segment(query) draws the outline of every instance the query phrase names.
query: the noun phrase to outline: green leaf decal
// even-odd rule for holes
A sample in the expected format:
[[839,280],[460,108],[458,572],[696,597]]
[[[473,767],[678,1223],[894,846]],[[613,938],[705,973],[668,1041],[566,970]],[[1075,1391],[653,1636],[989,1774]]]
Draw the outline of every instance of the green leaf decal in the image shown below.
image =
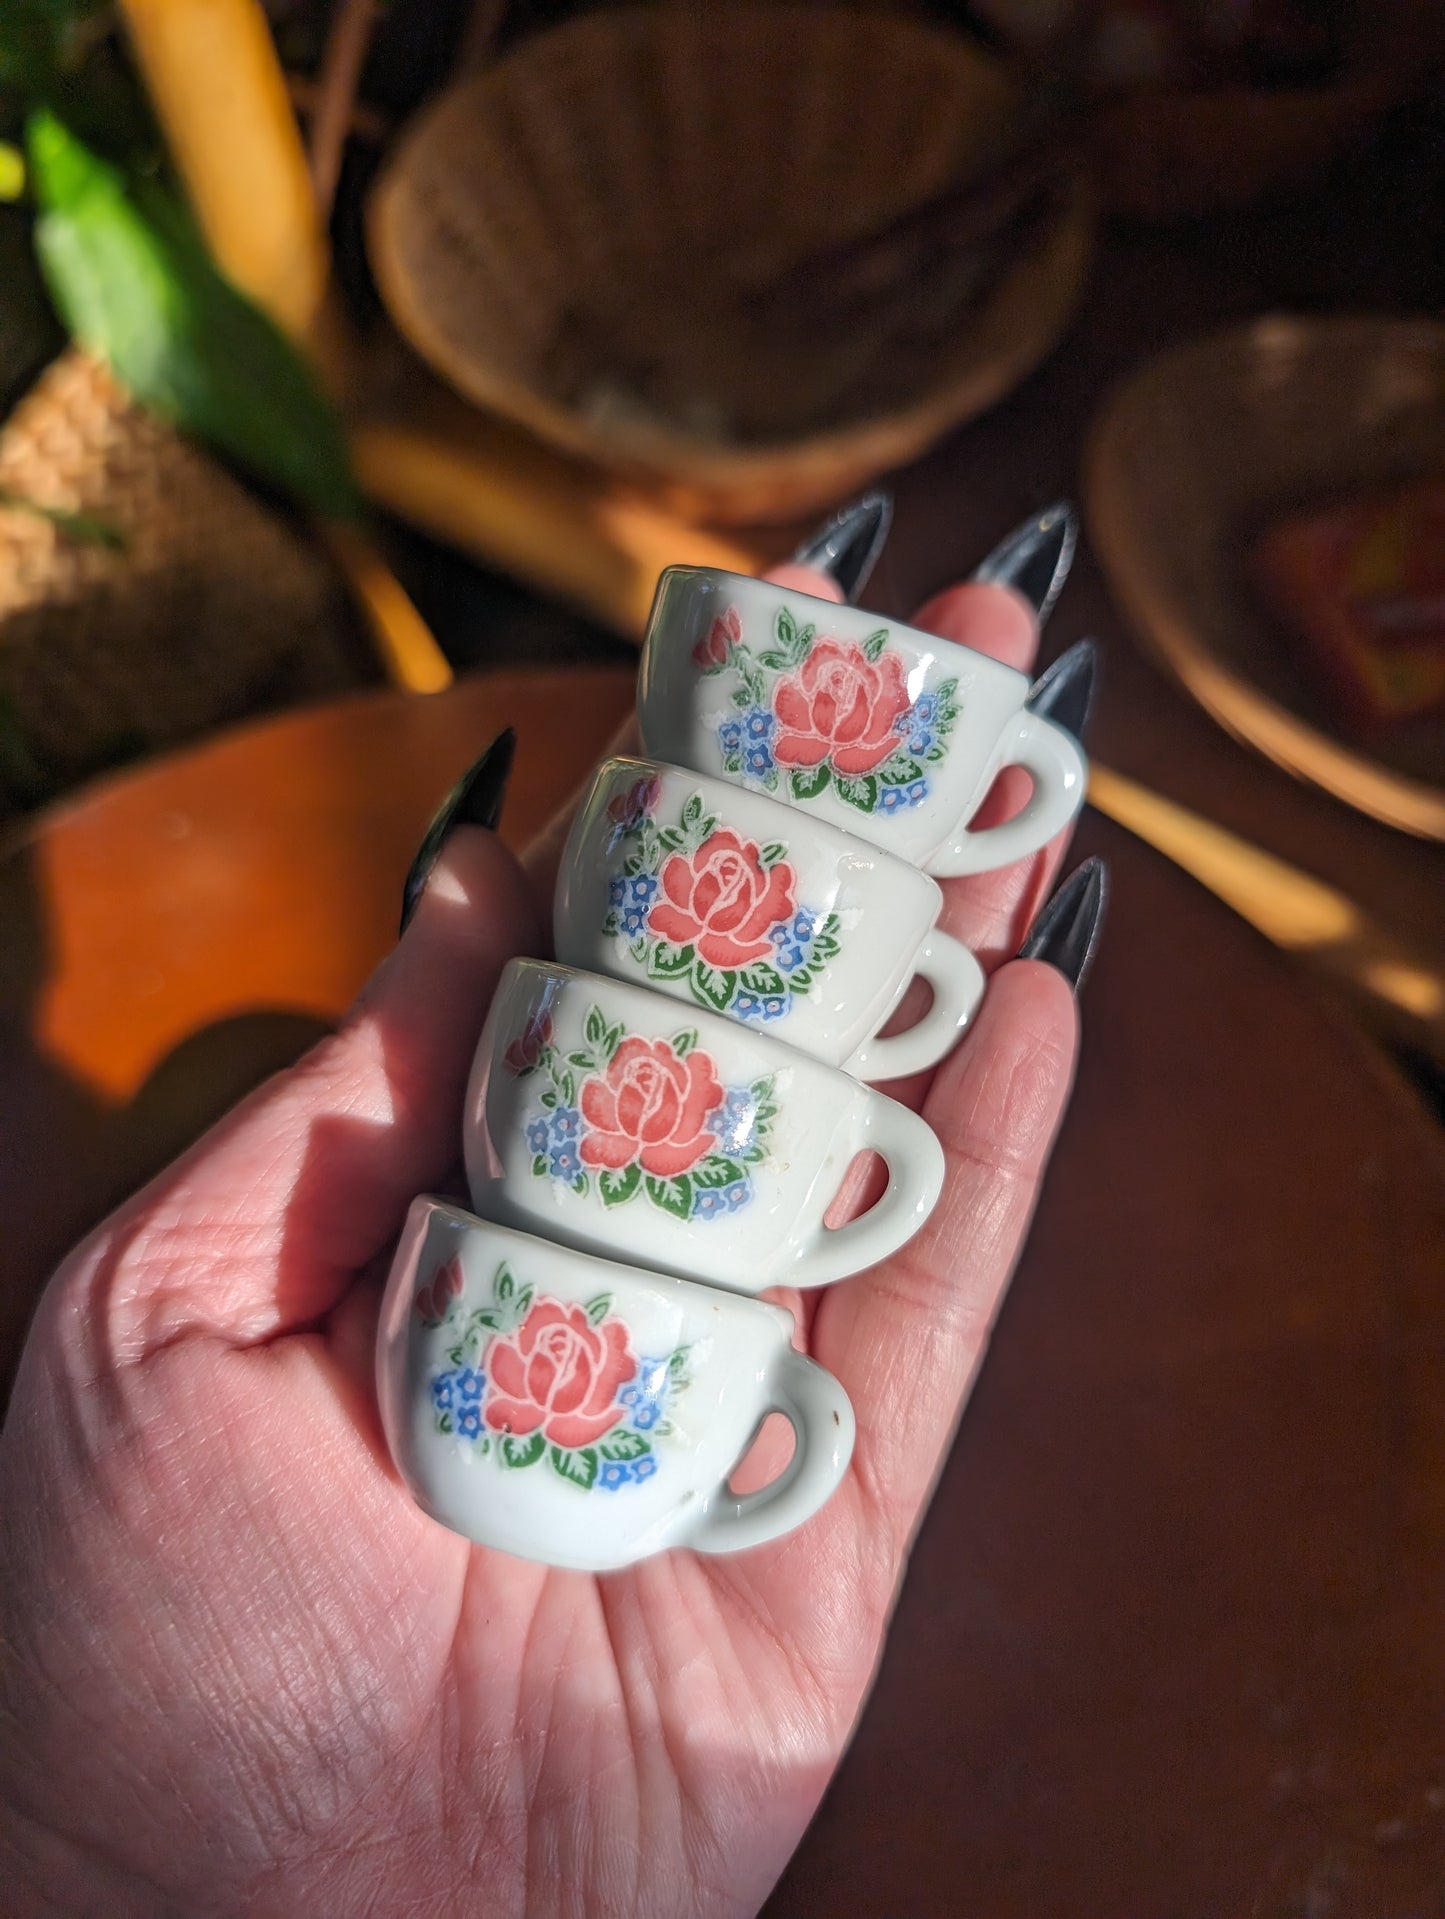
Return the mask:
[[322,513],[353,519],[360,511],[338,416],[305,361],[271,320],[217,271],[185,206],[153,180],[131,183],[90,149],[48,109],[33,114],[26,129],[29,167],[40,212],[35,229],[36,251],[57,308],[79,343],[109,363],[125,387],[155,413],[219,447],[247,470]]
[[690,1216],[692,1200],[692,1185],[688,1175],[682,1175],[675,1179],[665,1180],[649,1175],[644,1182],[648,1198],[662,1210],[681,1220],[685,1220]]
[[751,992],[763,995],[776,995],[785,992],[785,984],[780,972],[765,963],[755,963],[742,971],[741,980],[744,987]]
[[684,1057],[695,1048],[698,1042],[698,1033],[696,1028],[684,1029],[673,1036],[670,1043],[679,1057]]
[[542,1176],[546,1174],[548,1169],[548,1163],[545,1155],[534,1155],[532,1163],[532,1172],[534,1176]]
[[795,768],[790,775],[791,790],[794,798],[806,801],[815,798],[824,792],[830,782],[831,768],[824,762],[813,768]]
[[884,628],[877,630],[866,638],[862,643],[863,650],[868,660],[875,663],[880,658],[888,638],[888,629]]
[[880,770],[879,778],[884,785],[906,785],[923,775],[924,767],[916,758],[902,754],[894,754]]
[[610,1208],[624,1203],[632,1198],[640,1187],[642,1173],[640,1165],[635,1161],[619,1171],[605,1167],[599,1174],[599,1191],[605,1205]]
[[786,843],[774,842],[761,847],[759,856],[761,863],[765,868],[770,868],[785,857],[787,850]]
[[690,827],[701,819],[703,808],[703,802],[700,793],[693,793],[684,804],[682,815],[682,822],[684,827]]
[[574,1050],[567,1055],[568,1062],[573,1066],[584,1071],[595,1071],[596,1062],[594,1056],[589,1052]]
[[494,1291],[498,1300],[505,1301],[511,1299],[515,1291],[515,1282],[507,1266],[503,1264],[498,1268],[495,1278]]
[[614,1430],[598,1445],[597,1450],[603,1460],[628,1461],[644,1456],[652,1451],[650,1441],[639,1433],[629,1428],[623,1427]]
[[613,1308],[613,1296],[609,1293],[601,1293],[588,1301],[584,1309],[589,1322],[596,1327],[606,1318]]
[[690,1349],[687,1345],[676,1349],[668,1358],[667,1365],[669,1375],[673,1380],[686,1371]]
[[523,1438],[503,1433],[499,1441],[499,1455],[504,1466],[515,1469],[531,1466],[541,1458],[546,1446],[545,1435],[539,1430]]
[[691,971],[695,956],[694,948],[690,945],[678,949],[660,940],[648,955],[647,969],[650,977],[666,979],[682,977]]
[[747,1177],[745,1167],[733,1160],[713,1153],[693,1168],[689,1177],[696,1188],[707,1190],[720,1189]]
[[590,1490],[596,1479],[599,1461],[596,1449],[590,1447],[578,1450],[566,1449],[553,1445],[548,1450],[549,1462],[559,1476],[583,1490]]
[[624,1025],[621,1021],[609,1028],[604,1038],[603,1045],[603,1053],[605,1058],[609,1063],[618,1049],[624,1036]]
[[880,783],[872,774],[863,777],[835,776],[836,789],[843,800],[863,812],[871,812],[876,809]]
[[600,1008],[594,1005],[588,1010],[585,1021],[584,1033],[587,1046],[594,1048],[600,1046],[607,1032],[607,1021]]
[[732,999],[737,975],[731,972],[718,972],[699,959],[695,963],[692,970],[692,987],[699,999],[716,1011],[724,1011]]
[[530,1284],[517,1293],[514,1303],[514,1318],[518,1321],[525,1317],[533,1302],[534,1296],[534,1288]]

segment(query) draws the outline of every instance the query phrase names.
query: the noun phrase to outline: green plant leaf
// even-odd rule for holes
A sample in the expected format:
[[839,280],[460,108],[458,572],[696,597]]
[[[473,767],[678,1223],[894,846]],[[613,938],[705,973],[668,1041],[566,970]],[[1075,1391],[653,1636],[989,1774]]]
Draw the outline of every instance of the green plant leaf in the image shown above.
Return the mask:
[[338,417],[303,358],[274,324],[216,270],[185,207],[153,181],[130,182],[97,156],[51,111],[33,113],[27,127],[27,154],[39,209],[34,238],[41,267],[60,315],[81,345],[107,362],[135,398],[164,418],[216,446],[246,470],[321,513],[351,519],[360,510]]
[[597,1450],[603,1460],[618,1461],[630,1461],[651,1453],[652,1447],[649,1440],[639,1433],[629,1428],[621,1427],[613,1430],[598,1446]]
[[862,648],[868,660],[875,663],[882,654],[888,638],[888,629],[884,628],[875,631],[862,642]]
[[578,1450],[566,1449],[553,1445],[548,1450],[549,1462],[558,1475],[583,1490],[590,1490],[596,1479],[599,1461],[597,1449],[589,1447]]
[[840,798],[864,813],[876,810],[880,782],[872,774],[861,777],[835,776],[835,785]]
[[832,776],[830,766],[824,762],[813,768],[795,768],[790,775],[790,785],[794,799],[811,800],[825,791]]
[[684,1221],[690,1216],[692,1199],[691,1181],[686,1174],[666,1181],[650,1175],[645,1180],[645,1189],[650,1200],[662,1210]]
[[531,1466],[540,1459],[546,1447],[546,1442],[543,1434],[539,1429],[522,1439],[509,1434],[502,1434],[499,1441],[499,1455],[504,1466],[515,1469]]
[[599,1191],[605,1205],[610,1208],[624,1203],[632,1198],[639,1189],[642,1176],[640,1164],[635,1161],[621,1169],[603,1168],[599,1174]]

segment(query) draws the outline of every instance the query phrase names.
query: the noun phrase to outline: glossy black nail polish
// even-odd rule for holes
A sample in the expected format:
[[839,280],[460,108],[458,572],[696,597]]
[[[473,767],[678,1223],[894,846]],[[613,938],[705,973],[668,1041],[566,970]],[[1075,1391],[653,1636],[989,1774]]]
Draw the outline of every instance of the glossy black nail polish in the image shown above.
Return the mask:
[[1099,650],[1094,639],[1084,638],[1065,650],[1035,682],[1026,703],[1030,711],[1053,722],[1067,731],[1082,745],[1085,739],[1096,686]]
[[1063,974],[1076,994],[1080,992],[1096,951],[1107,899],[1108,879],[1106,862],[1096,856],[1085,860],[1057,889],[1038,915],[1017,957],[1044,961]]
[[1031,516],[995,547],[972,574],[975,582],[1006,584],[1022,594],[1034,607],[1040,626],[1046,621],[1068,577],[1077,545],[1078,519],[1070,502],[1060,501]]
[[874,490],[839,511],[796,549],[792,557],[793,563],[827,573],[835,580],[847,603],[855,603],[872,572],[888,534],[892,517],[892,496],[884,490]]
[[513,729],[507,727],[491,743],[446,797],[428,828],[404,882],[400,930],[404,933],[450,834],[460,824],[474,824],[494,831],[499,823],[517,741]]

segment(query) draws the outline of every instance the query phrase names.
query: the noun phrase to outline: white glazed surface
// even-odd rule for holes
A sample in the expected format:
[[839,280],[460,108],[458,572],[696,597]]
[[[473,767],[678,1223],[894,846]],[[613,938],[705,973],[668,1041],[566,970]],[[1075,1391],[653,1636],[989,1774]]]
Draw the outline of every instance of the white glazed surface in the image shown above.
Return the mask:
[[[1084,761],[1067,733],[1025,712],[1029,679],[987,656],[859,609],[818,600],[760,580],[708,568],[672,567],[660,577],[643,653],[638,706],[645,748],[652,757],[763,790],[932,873],[943,875],[986,870],[1025,856],[1060,831],[1084,801]],[[872,691],[862,703],[886,715],[901,701],[936,700],[949,685],[952,719],[896,723],[926,745],[914,757],[903,733],[889,733],[899,756],[847,775],[854,791],[878,790],[873,805],[850,804],[838,779],[829,777],[815,793],[799,792],[798,775],[813,780],[834,763],[831,753],[813,765],[779,764],[773,786],[767,757],[791,733],[773,708],[784,680],[801,684],[818,647],[833,641],[856,662],[859,648],[874,647]],[[965,830],[1003,765],[1026,764],[1035,782],[1035,794],[1019,818],[973,835]],[[719,729],[747,723],[750,712],[769,733],[728,757]],[[889,787],[889,771],[911,759],[927,789],[920,799],[910,797],[917,780]],[[801,654],[787,655],[779,624],[780,611],[799,633],[816,630]],[[853,756],[864,761],[883,750],[872,728]]]
[[[725,1013],[837,1067],[885,1023],[912,978],[943,901],[937,882],[865,842],[737,785],[645,760],[617,757],[601,766],[575,821],[561,864],[554,914],[555,951],[563,963],[640,984],[700,1010]],[[941,964],[933,982],[942,1015],[918,1044],[899,1046],[891,1037],[871,1049],[874,1077],[917,1071],[935,1063],[953,1043],[983,994],[983,975],[962,948],[938,935]],[[716,847],[729,866],[722,911],[711,926],[699,918],[692,890]],[[690,955],[685,971],[668,971]]]
[[[577,1254],[476,1219],[445,1202],[420,1197],[412,1206],[382,1304],[376,1378],[384,1429],[397,1467],[415,1500],[440,1523],[476,1542],[556,1566],[595,1571],[619,1567],[676,1545],[714,1552],[741,1549],[789,1530],[814,1513],[840,1481],[851,1457],[855,1420],[839,1383],[791,1349],[792,1317],[775,1307]],[[558,1453],[590,1456],[591,1485],[556,1468],[546,1436],[551,1414],[524,1440],[488,1423],[498,1339],[517,1345],[531,1313],[543,1306],[555,1326],[559,1315],[547,1302],[573,1314],[592,1305],[593,1347],[619,1356],[598,1377],[626,1376],[606,1393],[618,1417],[599,1440]],[[769,1411],[782,1411],[795,1426],[794,1457],[773,1484],[743,1498],[728,1492],[726,1481]],[[458,1381],[466,1370],[472,1398],[458,1417]],[[524,1463],[508,1466],[499,1451],[505,1437]],[[475,1327],[477,1311],[490,1311],[497,1328]],[[502,1272],[511,1283],[506,1301],[496,1298]]]
[[[752,1294],[774,1284],[816,1285],[871,1265],[913,1236],[936,1204],[943,1178],[943,1150],[922,1119],[869,1087],[737,1022],[680,1005],[652,991],[540,961],[516,960],[504,972],[474,1059],[464,1116],[465,1162],[473,1206],[480,1215],[601,1255]],[[889,1188],[869,1211],[833,1232],[822,1222],[854,1157],[871,1148],[888,1162]],[[649,1108],[628,1076],[644,1072],[656,1087],[660,1070],[679,1088]],[[678,1114],[658,1134],[656,1114]],[[627,1142],[650,1131],[648,1150]],[[599,1167],[595,1154],[610,1153],[614,1164]],[[615,1203],[603,1203],[604,1173]],[[655,1116],[644,1129],[636,1117],[647,1110]],[[712,1121],[731,1099],[731,1117]]]

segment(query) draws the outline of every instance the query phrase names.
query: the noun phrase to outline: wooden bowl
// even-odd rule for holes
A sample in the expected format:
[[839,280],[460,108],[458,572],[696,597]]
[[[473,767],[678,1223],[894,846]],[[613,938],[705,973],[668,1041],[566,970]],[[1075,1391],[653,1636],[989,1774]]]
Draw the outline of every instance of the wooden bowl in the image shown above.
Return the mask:
[[530,40],[493,69],[442,96],[402,138],[370,206],[370,250],[382,293],[401,332],[460,392],[562,448],[644,482],[684,512],[724,522],[786,520],[822,506],[922,448],[1012,388],[1055,344],[1074,304],[1087,260],[1089,221],[1078,189],[1065,183],[1045,214],[1009,240],[985,232],[948,259],[932,254],[875,290],[864,321],[828,305],[810,260],[875,234],[978,169],[1009,123],[1017,92],[1005,71],[959,38],[911,20],[814,7],[607,9]]
[[1364,753],[1333,734],[1327,706],[1262,599],[1249,569],[1254,541],[1270,520],[1317,501],[1380,489],[1445,468],[1445,325],[1429,321],[1360,318],[1300,319],[1280,316],[1224,331],[1163,354],[1113,392],[1096,423],[1087,457],[1086,500],[1091,535],[1118,597],[1161,662],[1224,727],[1283,766],[1378,819],[1419,836],[1445,840],[1445,731],[1434,721],[1402,727]]

